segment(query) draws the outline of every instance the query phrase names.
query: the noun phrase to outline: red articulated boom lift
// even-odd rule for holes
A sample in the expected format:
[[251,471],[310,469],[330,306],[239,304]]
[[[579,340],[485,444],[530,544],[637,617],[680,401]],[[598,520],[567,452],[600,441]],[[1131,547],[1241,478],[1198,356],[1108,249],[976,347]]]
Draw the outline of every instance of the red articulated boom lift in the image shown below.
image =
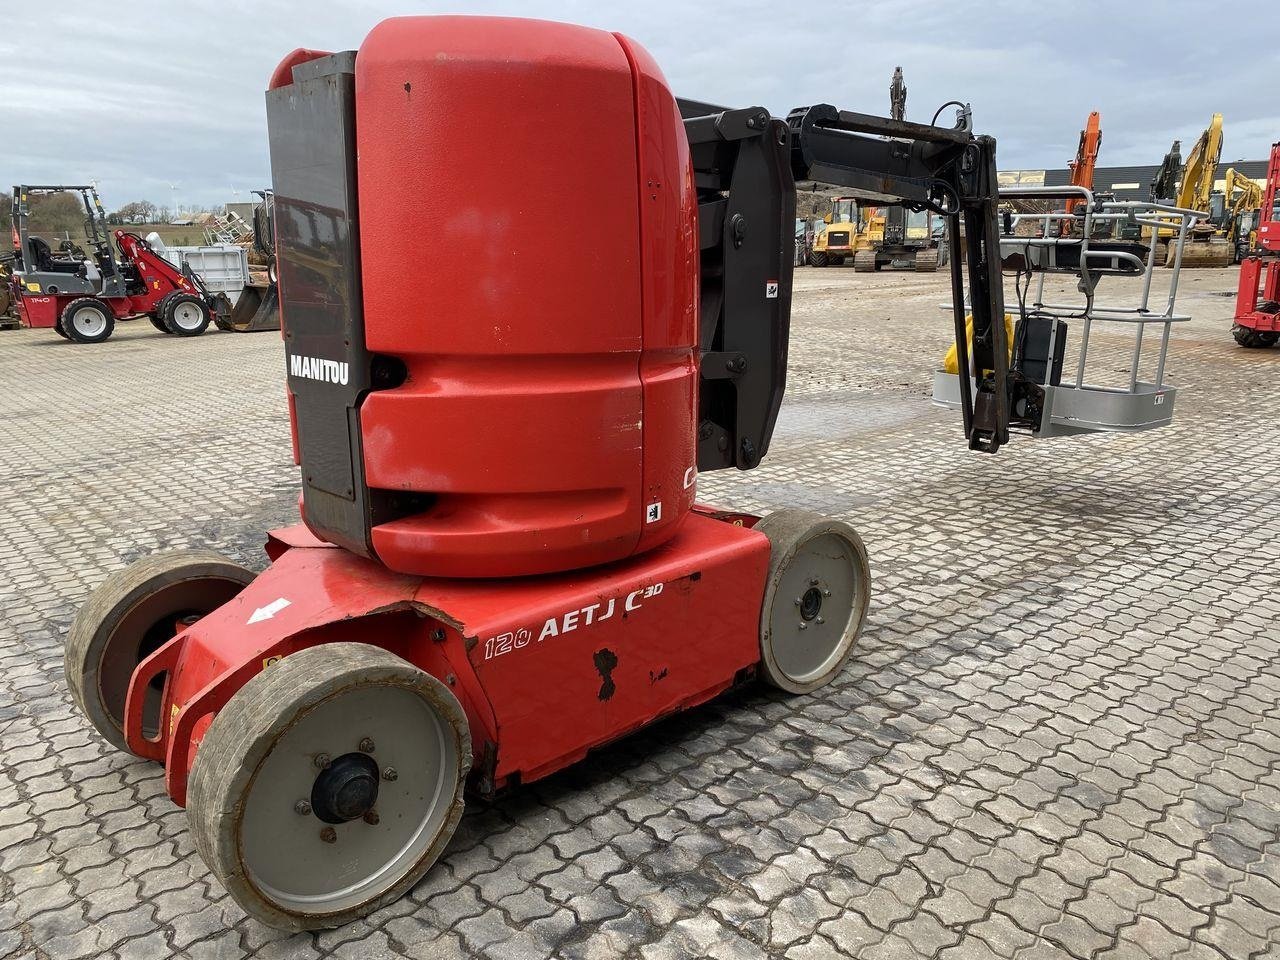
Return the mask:
[[[146,316],[160,331],[181,336],[197,336],[205,331],[219,305],[194,274],[184,273],[157,254],[143,238],[124,230],[115,230],[115,253],[95,186],[22,185],[13,187],[13,246],[15,254],[12,283],[22,324],[34,328],[51,328],[62,337],[78,343],[98,343],[111,337],[116,321]],[[93,252],[81,259],[56,255],[46,240],[29,232],[30,201],[33,196],[63,192],[78,194],[84,207],[86,234]]]
[[[67,639],[67,678],[78,705],[110,743],[164,763],[168,794],[188,811],[196,846],[213,873],[250,915],[284,929],[335,927],[397,898],[433,865],[461,816],[465,784],[483,797],[549,775],[624,734],[758,677],[788,692],[809,692],[832,680],[851,653],[868,604],[870,569],[861,539],[845,522],[790,509],[761,518],[695,503],[699,472],[754,468],[766,454],[785,387],[796,179],[821,181],[947,216],[965,430],[971,448],[995,452],[1035,409],[1025,377],[1008,367],[998,233],[995,140],[972,134],[967,106],[953,127],[909,123],[813,105],[776,120],[763,108],[732,109],[674,98],[650,54],[625,36],[570,25],[498,18],[408,17],[380,23],[355,54],[296,50],[275,70],[267,96],[283,333],[303,524],[269,534],[270,567],[258,575],[204,551],[156,554],[108,577],[79,612]],[[495,260],[485,222],[520,223],[522,244]],[[387,256],[406,222],[434,223],[407,255]],[[403,263],[421,264],[412,299],[405,298]],[[488,186],[503,175],[526,183],[518,197]],[[972,354],[965,336],[966,310],[973,315]],[[597,237],[585,262],[580,236]]]
[[1241,261],[1236,306],[1232,331],[1234,339],[1242,346],[1253,348],[1274,346],[1280,339],[1280,142],[1272,144],[1266,181],[1256,234],[1257,249]]

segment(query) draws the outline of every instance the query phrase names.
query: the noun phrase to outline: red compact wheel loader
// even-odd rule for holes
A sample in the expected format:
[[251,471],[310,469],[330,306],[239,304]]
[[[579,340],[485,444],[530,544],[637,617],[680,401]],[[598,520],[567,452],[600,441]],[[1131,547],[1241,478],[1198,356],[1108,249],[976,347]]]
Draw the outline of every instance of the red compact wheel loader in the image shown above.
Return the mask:
[[1237,343],[1248,348],[1270,347],[1280,341],[1280,141],[1272,145],[1263,197],[1256,234],[1256,249],[1241,261],[1236,305],[1232,333]]
[[[78,343],[98,343],[111,337],[116,321],[146,316],[159,331],[179,336],[195,336],[204,332],[220,305],[194,274],[182,272],[154,251],[143,238],[121,229],[114,232],[115,247],[109,236],[101,203],[94,186],[20,186],[13,187],[13,281],[21,323],[31,328],[51,328],[62,337]],[[78,193],[85,211],[85,233],[93,252],[83,256],[53,251],[46,240],[30,232],[31,198],[55,193]]]
[[[875,202],[911,204],[947,218],[964,425],[971,449],[995,452],[1037,412],[1031,381],[1008,366],[998,235],[995,140],[972,134],[967,107],[950,128],[810,106],[777,120],[761,107],[732,109],[674,97],[649,53],[626,36],[558,23],[496,18],[408,17],[377,25],[356,54],[296,50],[275,70],[267,96],[283,338],[302,523],[267,535],[268,568],[258,575],[206,551],[157,554],[109,576],[75,617],[65,652],[68,682],[79,707],[111,744],[164,764],[168,795],[187,808],[196,847],[216,877],[251,916],[284,929],[331,927],[373,911],[412,887],[440,855],[462,813],[465,786],[485,797],[549,775],[632,730],[757,679],[797,694],[831,682],[854,650],[871,591],[866,550],[847,523],[795,509],[758,517],[696,502],[700,472],[755,468],[767,453],[784,390],[791,303],[795,180],[829,182]],[[494,248],[491,224],[519,226],[521,243]],[[489,189],[495,178],[521,181],[519,193]],[[414,264],[414,297],[405,298],[404,265]],[[405,240],[404,223],[434,224]]]

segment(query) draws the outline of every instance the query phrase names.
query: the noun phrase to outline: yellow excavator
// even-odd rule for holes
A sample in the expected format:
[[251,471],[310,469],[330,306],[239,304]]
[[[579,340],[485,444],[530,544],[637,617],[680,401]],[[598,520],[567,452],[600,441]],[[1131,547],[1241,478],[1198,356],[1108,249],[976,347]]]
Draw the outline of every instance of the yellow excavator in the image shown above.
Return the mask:
[[1228,242],[1232,248],[1232,263],[1239,263],[1254,246],[1260,209],[1263,202],[1263,188],[1255,181],[1240,173],[1234,168],[1229,168],[1225,175],[1224,191],[1219,196],[1223,208],[1222,223]]
[[[1192,148],[1182,172],[1181,182],[1174,200],[1175,205],[1181,208],[1210,212],[1214,184],[1223,142],[1223,115],[1215,112],[1208,126]],[[1234,261],[1234,247],[1227,237],[1227,232],[1222,223],[1216,223],[1211,219],[1197,222],[1183,248],[1182,267],[1228,267]],[[1160,230],[1158,240],[1166,249],[1165,266],[1172,266],[1176,251],[1169,242],[1174,230]]]
[[[913,269],[918,272],[932,272],[937,270],[940,260],[941,244],[934,234],[934,219],[928,210],[910,210],[903,206],[888,206],[882,208],[864,207],[867,224],[868,245],[854,254],[854,269],[859,272],[872,272],[887,267]],[[904,121],[907,90],[901,66],[895,69],[889,89],[891,120]]]

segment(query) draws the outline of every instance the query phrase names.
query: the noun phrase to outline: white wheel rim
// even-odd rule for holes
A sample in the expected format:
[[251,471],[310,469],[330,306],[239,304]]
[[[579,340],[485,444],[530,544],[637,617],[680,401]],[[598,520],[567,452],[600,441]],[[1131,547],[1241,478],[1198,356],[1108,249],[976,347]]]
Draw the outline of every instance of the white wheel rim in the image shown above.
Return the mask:
[[73,312],[71,319],[72,326],[80,334],[90,338],[99,336],[105,331],[107,324],[107,318],[99,307],[85,305]]
[[[383,895],[413,869],[432,848],[454,802],[458,763],[457,742],[446,721],[417,693],[404,687],[376,685],[357,688],[327,699],[305,713],[277,738],[249,785],[237,834],[238,853],[250,883],[279,909],[296,914],[327,914],[356,908]],[[371,757],[378,768],[377,823],[371,823],[362,817],[332,825],[321,820],[314,809],[299,813],[299,801],[310,800],[320,772],[315,757],[326,753],[334,763],[356,753],[366,737],[375,743]],[[325,830],[332,830],[334,839],[324,839]]]
[[777,586],[770,618],[771,647],[773,659],[783,674],[796,683],[806,683],[823,676],[842,659],[854,640],[850,626],[862,608],[858,559],[851,544],[837,533],[824,532],[797,547]]
[[188,331],[196,329],[200,326],[203,316],[202,312],[197,305],[189,301],[184,301],[176,306],[172,314],[174,322],[180,329]]

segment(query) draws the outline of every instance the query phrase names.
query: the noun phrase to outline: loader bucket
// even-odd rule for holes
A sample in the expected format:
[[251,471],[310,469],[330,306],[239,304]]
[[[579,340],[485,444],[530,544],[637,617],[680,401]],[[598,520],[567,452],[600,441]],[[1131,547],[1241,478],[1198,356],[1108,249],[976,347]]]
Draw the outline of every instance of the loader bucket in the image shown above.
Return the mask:
[[220,316],[216,322],[219,329],[235,332],[254,332],[280,329],[280,322],[278,293],[276,283],[246,285],[229,314],[225,316]]
[[[1186,268],[1218,268],[1230,266],[1234,258],[1234,248],[1232,244],[1221,238],[1216,237],[1210,240],[1188,240],[1184,245],[1181,267]],[[1164,266],[1172,268],[1175,258],[1175,245],[1169,242]]]

